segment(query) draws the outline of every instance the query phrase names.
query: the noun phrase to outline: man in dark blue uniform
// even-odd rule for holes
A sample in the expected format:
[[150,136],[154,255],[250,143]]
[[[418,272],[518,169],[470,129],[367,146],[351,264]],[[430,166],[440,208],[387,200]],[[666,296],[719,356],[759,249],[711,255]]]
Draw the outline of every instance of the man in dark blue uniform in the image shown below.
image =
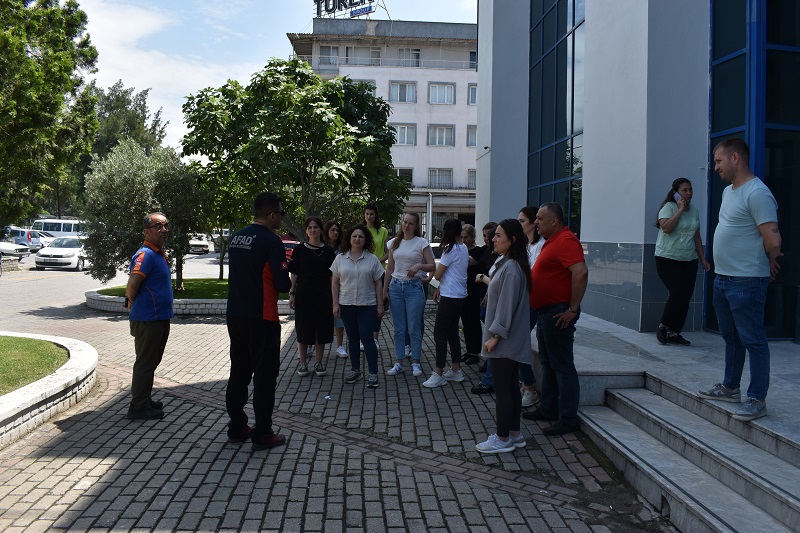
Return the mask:
[[[254,202],[254,219],[252,224],[235,233],[229,245],[229,289],[227,305],[227,326],[230,339],[231,370],[226,393],[226,406],[230,418],[228,434],[230,442],[243,442],[251,438],[253,450],[261,450],[285,444],[285,436],[274,433],[272,426],[276,384],[280,365],[280,326],[277,303],[279,293],[289,291],[290,281],[284,245],[274,231],[280,227],[284,213],[280,198],[273,193],[265,192],[258,195]],[[255,414],[255,426],[251,428],[244,410],[248,397],[248,384],[253,380],[253,407]]]
[[173,316],[173,297],[170,266],[163,250],[168,234],[168,221],[163,213],[151,213],[144,218],[143,225],[144,243],[132,258],[129,278],[126,289],[127,306],[130,310],[130,331],[135,340],[136,360],[133,367],[131,393],[132,401],[127,414],[128,419],[161,419],[164,415],[162,402],[152,400],[151,396],[155,370],[161,362],[170,331],[170,320]]

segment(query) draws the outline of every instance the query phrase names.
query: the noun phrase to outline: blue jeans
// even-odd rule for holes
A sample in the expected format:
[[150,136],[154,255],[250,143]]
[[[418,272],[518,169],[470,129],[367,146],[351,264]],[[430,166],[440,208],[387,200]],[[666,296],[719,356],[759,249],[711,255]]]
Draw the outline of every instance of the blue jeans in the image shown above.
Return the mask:
[[359,343],[363,343],[369,374],[378,374],[378,352],[373,335],[374,325],[377,320],[377,305],[368,306],[340,305],[340,312],[348,338],[348,345],[352,370],[360,370],[360,350]]
[[539,409],[545,417],[558,418],[566,424],[577,426],[580,422],[577,413],[579,402],[580,390],[578,377],[574,362],[573,351],[575,326],[580,314],[565,328],[558,327],[554,316],[567,310],[570,306],[566,303],[550,306],[539,310],[537,322],[537,337],[542,368],[542,395]]
[[719,330],[726,344],[725,355],[725,369],[723,385],[730,389],[739,388],[744,366],[746,351],[750,353],[750,383],[746,397],[763,401],[766,397],[769,385],[770,365],[770,355],[764,322],[764,313],[767,288],[770,282],[770,277],[737,277],[716,275],[713,288],[713,303],[717,315]]
[[392,278],[389,287],[390,308],[392,316],[394,332],[395,355],[398,361],[403,361],[406,343],[406,330],[411,338],[411,345],[412,359],[413,363],[419,363],[421,357],[422,341],[422,328],[423,314],[426,298],[426,293],[419,279],[406,280],[400,281]]
[[481,384],[486,388],[493,386],[493,377],[491,367],[491,359],[486,359],[486,370],[481,380]]

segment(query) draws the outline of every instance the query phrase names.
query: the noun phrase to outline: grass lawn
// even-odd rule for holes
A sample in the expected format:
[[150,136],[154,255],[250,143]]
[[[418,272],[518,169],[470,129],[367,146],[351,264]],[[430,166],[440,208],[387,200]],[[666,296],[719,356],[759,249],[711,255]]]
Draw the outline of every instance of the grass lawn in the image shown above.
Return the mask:
[[[185,291],[181,292],[175,292],[173,297],[181,299],[227,299],[228,287],[228,279],[220,280],[216,278],[196,278],[188,279],[184,278],[184,285]],[[100,289],[98,293],[103,295],[125,297],[125,286]],[[288,299],[288,292],[279,294],[279,299]]]
[[10,392],[51,374],[69,360],[68,351],[64,348],[47,341],[16,337],[8,337],[2,336],[0,340],[0,395]]

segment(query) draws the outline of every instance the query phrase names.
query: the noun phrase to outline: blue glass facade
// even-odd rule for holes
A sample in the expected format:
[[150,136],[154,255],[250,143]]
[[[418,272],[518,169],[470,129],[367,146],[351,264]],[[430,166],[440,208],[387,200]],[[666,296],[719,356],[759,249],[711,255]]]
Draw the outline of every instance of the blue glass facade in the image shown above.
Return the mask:
[[582,159],[583,135],[585,23],[585,0],[532,0],[531,6],[530,53],[529,145],[528,154],[527,203],[531,206],[554,200],[563,206],[571,229],[580,235],[580,212],[583,169]]
[[[712,5],[711,96],[709,162],[713,146],[725,138],[742,137],[751,147],[751,168],[772,191],[779,204],[779,226],[783,240],[782,274],[769,287],[766,313],[767,331],[771,338],[800,338],[799,309],[800,303],[800,211],[793,211],[792,206],[800,200],[800,100],[797,96],[800,85],[800,4],[795,0],[713,0]],[[710,164],[709,180],[710,196],[709,242],[712,241],[723,190],[726,185],[713,171]],[[717,326],[713,305],[706,304],[706,326],[714,331]],[[706,287],[712,287],[712,273]],[[706,302],[711,302],[709,288]]]

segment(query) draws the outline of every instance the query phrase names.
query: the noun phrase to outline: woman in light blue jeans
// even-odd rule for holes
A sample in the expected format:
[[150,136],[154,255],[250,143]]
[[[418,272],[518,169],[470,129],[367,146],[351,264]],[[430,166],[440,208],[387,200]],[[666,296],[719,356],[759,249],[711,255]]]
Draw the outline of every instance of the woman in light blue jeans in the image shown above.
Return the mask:
[[402,359],[404,359],[406,331],[411,334],[412,370],[414,376],[422,376],[420,364],[422,344],[422,324],[424,308],[427,297],[425,288],[422,282],[428,272],[433,272],[435,268],[433,253],[427,240],[421,237],[418,213],[409,212],[404,214],[402,221],[402,233],[393,240],[389,250],[384,286],[384,297],[389,299],[393,325],[396,363],[386,374],[395,375],[403,372]]

